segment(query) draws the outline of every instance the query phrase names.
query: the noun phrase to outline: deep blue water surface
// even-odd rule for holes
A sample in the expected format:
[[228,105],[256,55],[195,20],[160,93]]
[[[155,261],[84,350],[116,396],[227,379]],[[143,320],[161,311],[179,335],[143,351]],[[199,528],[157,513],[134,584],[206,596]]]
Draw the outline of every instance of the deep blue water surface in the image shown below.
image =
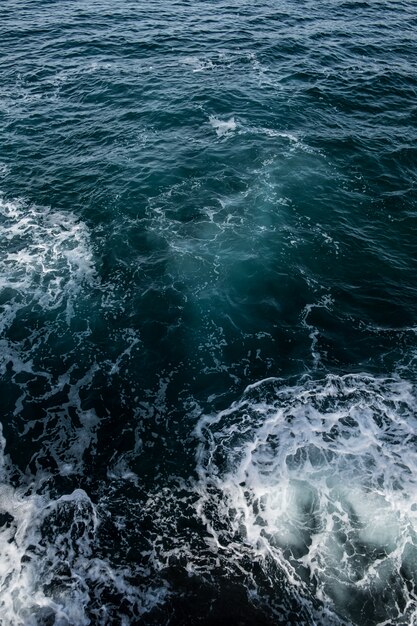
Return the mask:
[[417,6],[414,0],[177,0],[6,0],[0,7],[0,617],[1,626],[174,625],[408,626],[417,624],[417,197]]

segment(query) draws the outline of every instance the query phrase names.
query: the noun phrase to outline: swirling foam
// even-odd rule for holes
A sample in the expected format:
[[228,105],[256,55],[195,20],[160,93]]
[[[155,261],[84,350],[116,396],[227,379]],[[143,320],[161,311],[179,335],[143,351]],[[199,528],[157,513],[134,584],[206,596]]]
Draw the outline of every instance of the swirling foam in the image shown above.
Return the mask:
[[284,572],[293,588],[311,603],[319,602],[332,612],[327,618],[331,624],[340,617],[356,624],[410,624],[417,619],[416,585],[417,581],[417,440],[416,397],[411,384],[396,378],[380,379],[365,375],[329,376],[288,387],[273,378],[248,387],[242,400],[219,414],[202,418],[197,429],[199,440],[198,466],[200,499],[198,509],[217,547],[227,547],[238,534],[242,539],[242,550],[248,550],[270,569],[271,565]]

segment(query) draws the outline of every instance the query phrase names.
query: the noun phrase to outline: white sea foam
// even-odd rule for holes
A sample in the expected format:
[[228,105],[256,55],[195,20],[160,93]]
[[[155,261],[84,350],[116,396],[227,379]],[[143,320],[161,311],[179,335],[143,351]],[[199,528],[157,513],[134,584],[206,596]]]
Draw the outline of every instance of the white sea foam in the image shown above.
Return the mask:
[[209,122],[215,131],[218,137],[223,137],[227,135],[236,130],[237,125],[236,124],[234,116],[231,117],[227,120],[222,120],[212,115],[209,118]]
[[332,613],[327,623],[332,623],[341,616],[358,625],[363,623],[363,610],[369,624],[411,624],[417,620],[417,601],[414,591],[417,580],[417,505],[416,398],[411,384],[399,379],[380,379],[365,375],[328,376],[324,379],[288,386],[273,378],[248,388],[242,400],[224,412],[202,418],[196,430],[200,443],[197,461],[200,498],[197,511],[206,524],[214,546],[226,554],[241,536],[241,553],[247,551],[261,560],[270,571],[271,562],[286,575],[291,586],[300,594],[320,600]]
[[[0,374],[4,375],[9,367],[13,373],[15,388],[20,394],[15,402],[13,415],[17,417],[32,398],[26,382],[28,377],[40,382],[45,403],[59,393],[62,398],[60,405],[51,409],[51,421],[41,410],[33,414],[34,420],[25,420],[23,436],[38,428],[38,434],[32,442],[39,442],[45,438],[48,443],[49,452],[55,459],[63,474],[68,475],[81,466],[84,452],[94,444],[99,420],[93,409],[83,410],[80,397],[83,389],[90,384],[97,368],[95,362],[78,375],[73,375],[74,364],[70,365],[66,373],[56,377],[40,355],[53,351],[53,345],[49,349],[49,336],[57,331],[62,335],[68,328],[81,295],[97,284],[88,228],[71,213],[65,213],[30,205],[22,200],[7,201],[0,199],[0,245],[4,250],[0,263],[0,293],[2,301],[0,308]],[[79,426],[75,427],[68,415],[69,407],[77,411]],[[18,325],[20,329],[20,341],[13,338],[13,330]],[[39,436],[39,420],[43,415],[43,435]],[[27,376],[21,382],[22,373]]]
[[[134,332],[127,329],[121,333],[121,338],[127,346],[115,360],[97,360],[96,355],[87,353],[78,359],[78,349],[89,330],[72,330],[73,318],[80,318],[79,308],[82,301],[96,295],[101,304],[102,288],[95,271],[93,248],[87,226],[73,214],[35,206],[20,200],[8,201],[0,200],[0,244],[4,250],[0,263],[0,375],[12,374],[13,390],[20,394],[6,417],[19,427],[22,444],[29,439],[33,457],[27,467],[19,469],[6,455],[2,424],[0,430],[0,619],[2,626],[39,626],[48,622],[60,626],[114,623],[115,615],[123,623],[129,623],[131,615],[141,615],[165,599],[167,587],[146,579],[142,570],[114,565],[109,558],[97,556],[100,503],[94,502],[86,491],[77,489],[59,496],[52,490],[56,476],[70,480],[74,475],[83,476],[86,450],[94,454],[100,420],[94,409],[83,407],[83,395],[94,386],[94,379],[100,369],[114,376],[129,358],[138,340]],[[54,334],[68,342],[71,350],[77,350],[77,355],[67,353],[68,368],[61,374],[50,366],[54,345]],[[122,614],[112,599],[122,597],[128,608],[129,617]],[[28,381],[37,381],[36,407]],[[133,474],[120,466],[115,474],[131,479]],[[15,338],[13,332],[19,323],[23,339]],[[132,575],[144,583],[132,584]],[[11,456],[19,456],[16,450],[10,450]],[[31,330],[32,316],[36,322]]]
[[6,201],[0,198],[0,246],[5,249],[0,261],[0,290],[3,294],[3,302],[0,321],[0,332],[4,332],[11,325],[18,311],[25,307],[36,305],[49,310],[64,307],[67,324],[72,320],[74,302],[84,283],[92,284],[96,275],[87,226],[72,214],[29,205],[21,200],[13,201]]
[[[0,260],[0,375],[12,374],[13,393],[17,394],[12,413],[14,419],[25,413],[21,426],[21,437],[30,439],[33,446],[32,470],[54,460],[61,476],[69,476],[83,471],[86,450],[95,450],[100,419],[92,407],[84,408],[82,398],[92,387],[100,369],[110,374],[116,374],[126,363],[139,340],[133,330],[125,329],[114,340],[121,343],[121,354],[113,359],[99,359],[84,340],[91,332],[88,319],[79,320],[90,313],[91,307],[82,305],[94,299],[95,305],[101,306],[103,291],[95,270],[93,249],[88,227],[71,212],[66,213],[31,205],[21,200],[6,201],[0,199],[0,245],[5,250]],[[63,362],[69,365],[56,372],[56,341],[64,344]],[[35,402],[27,380],[39,386]],[[17,326],[19,330],[18,339],[14,338]],[[108,300],[111,290],[107,289],[105,295]],[[71,327],[75,317],[76,331]]]
[[[97,544],[96,539],[100,524],[98,507],[84,490],[77,489],[60,497],[52,497],[44,488],[42,495],[38,495],[30,483],[17,488],[12,485],[9,475],[8,460],[4,453],[5,443],[0,424],[0,619],[2,626],[38,626],[50,622],[58,626],[86,626],[91,623],[104,624],[114,623],[114,618],[125,624],[131,623],[131,615],[142,615],[164,601],[169,589],[146,579],[145,573],[115,566],[106,559],[96,556]],[[120,611],[120,607],[112,604],[111,597],[122,597],[131,614],[127,615]],[[143,584],[132,584],[131,576],[139,577]]]
[[297,136],[292,133],[277,130],[268,128],[262,128],[258,131],[272,138],[282,138],[287,139],[291,142],[295,143],[299,143],[299,138],[298,140]]

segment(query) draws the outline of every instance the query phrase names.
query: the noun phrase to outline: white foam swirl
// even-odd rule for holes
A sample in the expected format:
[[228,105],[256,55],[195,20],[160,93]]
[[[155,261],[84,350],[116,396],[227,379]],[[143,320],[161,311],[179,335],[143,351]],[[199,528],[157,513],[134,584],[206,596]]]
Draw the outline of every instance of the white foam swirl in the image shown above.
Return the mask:
[[[337,615],[361,625],[364,614],[369,624],[411,624],[417,617],[417,604],[414,590],[417,582],[417,503],[416,398],[410,383],[397,379],[380,379],[365,375],[328,376],[324,380],[287,387],[275,380],[263,381],[248,388],[242,401],[219,414],[203,417],[196,432],[200,440],[198,462],[200,500],[198,510],[217,545],[227,546],[231,536],[241,535],[243,549],[249,549],[266,564],[271,562],[284,571],[293,586],[320,601]],[[213,506],[214,500],[220,497],[224,504]]]

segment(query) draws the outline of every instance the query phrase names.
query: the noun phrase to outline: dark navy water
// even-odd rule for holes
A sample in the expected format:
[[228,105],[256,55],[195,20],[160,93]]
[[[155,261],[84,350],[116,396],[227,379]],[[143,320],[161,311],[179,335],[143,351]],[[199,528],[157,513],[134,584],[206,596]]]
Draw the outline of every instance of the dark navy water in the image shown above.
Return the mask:
[[410,626],[417,623],[417,200],[417,6],[413,0],[156,1],[6,0],[0,7],[0,422],[0,622],[1,626],[172,625]]

